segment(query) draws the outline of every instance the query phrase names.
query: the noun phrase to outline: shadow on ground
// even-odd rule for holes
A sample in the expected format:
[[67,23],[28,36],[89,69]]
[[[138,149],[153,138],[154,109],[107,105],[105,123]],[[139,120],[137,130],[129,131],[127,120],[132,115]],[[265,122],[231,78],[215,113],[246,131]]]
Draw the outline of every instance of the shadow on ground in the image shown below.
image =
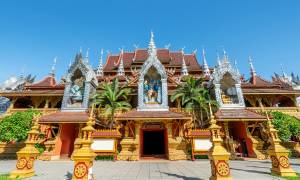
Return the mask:
[[64,180],[72,180],[72,172],[71,174],[68,170],[66,176],[65,174],[66,179]]
[[259,171],[255,170],[242,169],[234,168],[229,168],[232,170],[242,171],[247,172],[254,173],[263,174],[270,175],[270,173],[268,172]]
[[178,178],[185,180],[203,180],[203,179],[192,177],[188,177],[176,174],[170,173],[160,172],[169,176],[170,176]]

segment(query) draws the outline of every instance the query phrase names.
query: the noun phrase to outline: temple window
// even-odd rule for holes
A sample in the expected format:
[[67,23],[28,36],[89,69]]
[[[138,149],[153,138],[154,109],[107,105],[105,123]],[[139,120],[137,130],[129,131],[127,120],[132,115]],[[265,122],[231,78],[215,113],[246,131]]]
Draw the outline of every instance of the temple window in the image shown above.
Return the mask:
[[225,104],[238,104],[239,102],[235,85],[236,84],[230,73],[225,73],[223,77],[220,82],[221,86],[221,95],[222,103]]

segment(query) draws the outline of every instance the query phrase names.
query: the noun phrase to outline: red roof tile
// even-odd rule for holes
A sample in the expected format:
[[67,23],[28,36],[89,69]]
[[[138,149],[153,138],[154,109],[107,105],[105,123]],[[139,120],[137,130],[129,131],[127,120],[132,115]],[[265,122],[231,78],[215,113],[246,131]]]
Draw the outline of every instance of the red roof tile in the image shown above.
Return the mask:
[[35,88],[48,87],[52,87],[56,86],[56,81],[54,77],[50,75],[46,77],[40,81],[37,82],[29,85],[25,87],[32,88],[33,88],[37,87]]
[[197,129],[195,130],[190,130],[188,133],[188,137],[210,137],[211,135],[211,134],[210,130],[206,129]]
[[45,115],[41,117],[39,122],[42,123],[84,123],[88,121],[89,116],[87,112],[56,112],[51,114]]
[[[169,67],[178,67],[180,68],[182,66],[183,56],[181,51],[175,52],[170,52],[169,49],[157,49],[157,56],[160,61],[165,65]],[[123,59],[125,71],[129,69],[133,63],[142,63],[146,61],[148,57],[148,53],[147,49],[138,49],[134,51],[136,52],[124,52],[123,55]],[[201,68],[197,61],[195,54],[185,54],[184,56],[188,70],[193,71],[199,71],[202,69]],[[120,55],[109,55],[107,59],[107,61],[104,67],[104,71],[110,71],[114,70],[115,71],[119,64],[121,57]]]
[[121,134],[116,130],[98,130],[100,131],[96,131],[93,133],[93,137],[99,137],[97,138],[102,137],[115,137],[120,138],[121,136]]
[[267,120],[266,117],[251,111],[246,109],[219,109],[215,114],[216,119],[219,121],[237,121],[242,119],[245,120],[259,120],[263,121]]
[[156,119],[155,118],[159,119],[160,118],[177,119],[189,119],[191,118],[187,116],[182,114],[169,111],[138,111],[134,109],[128,112],[121,114],[117,116],[117,119],[137,119],[152,118]]
[[103,71],[110,71],[114,70],[116,66],[115,66],[117,63],[119,59],[119,55],[109,55],[107,58],[106,62],[103,69],[105,70]]

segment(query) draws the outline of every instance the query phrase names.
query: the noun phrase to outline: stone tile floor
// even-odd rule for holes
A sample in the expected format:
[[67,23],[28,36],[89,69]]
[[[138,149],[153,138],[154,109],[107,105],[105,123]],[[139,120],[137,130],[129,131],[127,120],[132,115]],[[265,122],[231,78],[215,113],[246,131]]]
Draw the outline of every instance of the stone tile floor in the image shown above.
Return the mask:
[[[96,180],[170,180],[196,180],[209,179],[210,175],[210,164],[208,160],[188,161],[165,161],[145,161],[131,162],[119,161],[115,162],[103,161],[96,161],[93,170],[94,176]],[[248,161],[230,161],[231,171],[233,179],[250,180],[256,179],[257,180],[262,180],[281,179],[270,175],[270,170],[271,165],[270,161],[246,160]],[[67,180],[72,178],[73,161],[52,161],[48,162],[44,161],[36,161],[36,176],[29,179],[32,180]],[[0,160],[0,174],[8,173],[10,171],[14,169],[16,161],[14,160]],[[293,168],[298,172],[300,172],[300,159],[292,159],[291,162]]]

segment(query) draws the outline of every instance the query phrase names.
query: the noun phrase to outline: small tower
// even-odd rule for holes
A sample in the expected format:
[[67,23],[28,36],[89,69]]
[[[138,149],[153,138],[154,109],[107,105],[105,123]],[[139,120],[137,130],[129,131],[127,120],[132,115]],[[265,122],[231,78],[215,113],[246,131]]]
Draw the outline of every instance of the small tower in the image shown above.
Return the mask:
[[52,77],[55,77],[56,65],[57,61],[57,57],[55,57],[53,61],[53,64],[51,69],[50,74]]
[[217,53],[217,63],[219,67],[221,64],[219,53]]
[[125,74],[124,70],[123,55],[124,51],[123,53],[123,49],[121,49],[120,60],[120,62],[118,68],[117,75],[120,76],[124,76]]
[[206,54],[204,49],[202,50],[203,62],[203,72],[205,77],[209,77],[210,76],[210,72],[206,59]]
[[183,48],[181,51],[182,55],[182,64],[181,75],[183,76],[187,76],[188,75],[188,71],[185,61],[184,52]]
[[86,54],[84,62],[88,64],[89,62],[89,47],[86,52]]
[[234,62],[234,67],[237,73],[240,74],[238,67],[237,61],[235,59]]
[[150,40],[148,47],[148,52],[149,56],[156,56],[157,55],[156,46],[154,40],[154,35],[153,31],[151,31],[151,35]]
[[103,49],[101,49],[101,54],[99,60],[99,65],[98,66],[96,75],[99,76],[103,76],[104,75],[103,68],[103,58],[102,60],[103,56]]

